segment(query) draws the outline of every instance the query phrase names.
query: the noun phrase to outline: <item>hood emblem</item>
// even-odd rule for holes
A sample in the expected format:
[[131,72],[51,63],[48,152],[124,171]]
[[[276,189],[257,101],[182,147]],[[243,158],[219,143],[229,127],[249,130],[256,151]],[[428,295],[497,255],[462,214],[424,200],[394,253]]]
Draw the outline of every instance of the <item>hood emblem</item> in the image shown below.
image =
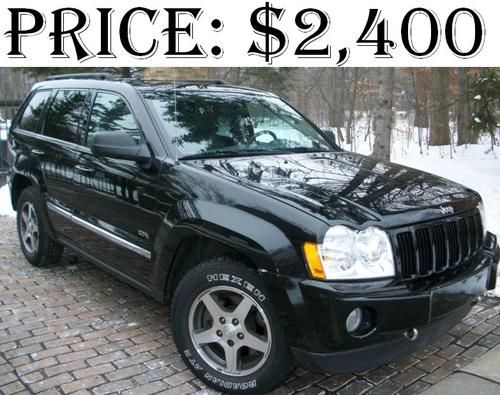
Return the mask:
[[451,206],[440,206],[439,209],[441,213],[445,215],[446,214],[453,214],[455,211],[453,207]]

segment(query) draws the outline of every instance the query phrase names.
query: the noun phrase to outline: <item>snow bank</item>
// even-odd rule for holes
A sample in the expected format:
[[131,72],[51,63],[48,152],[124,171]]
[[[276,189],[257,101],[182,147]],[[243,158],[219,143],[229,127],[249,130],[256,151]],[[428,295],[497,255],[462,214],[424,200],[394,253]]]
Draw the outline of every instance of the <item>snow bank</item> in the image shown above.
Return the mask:
[[16,213],[12,208],[10,198],[10,191],[7,185],[6,185],[0,188],[0,216],[6,216],[15,217]]

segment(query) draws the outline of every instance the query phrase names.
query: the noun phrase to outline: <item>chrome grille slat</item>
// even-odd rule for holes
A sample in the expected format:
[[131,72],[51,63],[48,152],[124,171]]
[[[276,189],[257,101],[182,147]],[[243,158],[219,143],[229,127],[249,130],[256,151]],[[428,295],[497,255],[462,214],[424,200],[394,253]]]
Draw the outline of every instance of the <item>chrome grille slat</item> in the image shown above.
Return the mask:
[[435,257],[435,261],[434,270],[437,272],[443,271],[446,267],[446,251],[444,230],[442,225],[437,225],[432,228],[432,232],[434,241],[434,247],[436,251]]
[[431,243],[430,238],[428,232],[430,231],[427,229],[419,229],[415,231],[417,242],[417,247],[418,253],[420,257],[420,268],[419,275],[424,276],[432,272],[433,268],[433,256],[432,252],[429,248]]
[[467,222],[468,234],[469,251],[469,255],[471,255],[475,248],[476,240],[476,228],[474,222],[473,217],[469,217],[466,221]]
[[446,224],[446,227],[448,235],[449,249],[450,258],[449,263],[451,267],[455,266],[459,262],[460,254],[460,248],[458,236],[458,231],[457,222],[450,222]]
[[466,220],[462,218],[462,219],[459,220],[459,238],[461,250],[461,260],[462,260],[466,259],[469,255],[469,244],[467,238],[467,225]]
[[411,277],[413,269],[416,265],[416,259],[415,255],[411,253],[413,245],[412,240],[411,232],[405,232],[398,234],[398,238],[399,250],[401,254],[401,272],[404,277]]

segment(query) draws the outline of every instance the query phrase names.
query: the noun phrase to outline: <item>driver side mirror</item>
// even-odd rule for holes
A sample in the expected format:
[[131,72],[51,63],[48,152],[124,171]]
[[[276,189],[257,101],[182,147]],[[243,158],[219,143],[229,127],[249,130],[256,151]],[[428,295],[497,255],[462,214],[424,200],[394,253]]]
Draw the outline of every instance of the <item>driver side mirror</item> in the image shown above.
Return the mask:
[[98,132],[94,134],[90,146],[91,152],[96,156],[135,161],[141,165],[151,165],[151,155],[146,144],[137,144],[135,140],[127,133],[119,131],[114,131],[112,132]]

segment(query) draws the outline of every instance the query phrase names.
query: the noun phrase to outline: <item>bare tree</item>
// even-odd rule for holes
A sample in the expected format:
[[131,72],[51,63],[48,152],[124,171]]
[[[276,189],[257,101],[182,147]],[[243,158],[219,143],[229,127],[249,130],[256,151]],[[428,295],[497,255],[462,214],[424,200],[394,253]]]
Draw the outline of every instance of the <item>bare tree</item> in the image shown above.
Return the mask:
[[418,142],[419,146],[420,154],[423,154],[423,128],[428,128],[428,121],[427,112],[425,104],[426,103],[422,81],[422,77],[415,69],[411,69],[409,73],[410,74],[412,86],[415,112],[414,122],[414,126],[418,128]]
[[470,86],[470,79],[467,68],[458,68],[458,75],[459,95],[457,109],[457,146],[461,145],[475,143],[473,134],[472,134],[470,126],[470,121],[472,114],[469,92]]
[[[341,129],[345,124],[345,101],[346,79],[345,70],[332,68],[325,69],[321,68],[316,70],[312,77],[315,87],[318,91],[327,107],[328,121],[329,126],[336,128],[338,137],[342,143],[344,139]],[[350,144],[350,137],[348,137],[347,143]]]
[[390,160],[391,148],[391,137],[393,120],[392,115],[393,97],[395,81],[395,68],[383,68],[379,74],[378,85],[379,85],[378,98],[378,104],[375,113],[375,128],[376,130],[373,151],[373,156],[385,160]]
[[432,106],[430,136],[429,145],[433,146],[446,145],[450,144],[449,111],[449,68],[432,68]]
[[353,149],[353,144],[355,140],[354,128],[355,116],[355,112],[357,108],[358,87],[359,83],[360,75],[360,68],[354,68],[353,71],[352,85],[352,89],[351,96],[349,102],[349,112],[347,124],[346,129],[347,142],[351,144],[351,152]]

